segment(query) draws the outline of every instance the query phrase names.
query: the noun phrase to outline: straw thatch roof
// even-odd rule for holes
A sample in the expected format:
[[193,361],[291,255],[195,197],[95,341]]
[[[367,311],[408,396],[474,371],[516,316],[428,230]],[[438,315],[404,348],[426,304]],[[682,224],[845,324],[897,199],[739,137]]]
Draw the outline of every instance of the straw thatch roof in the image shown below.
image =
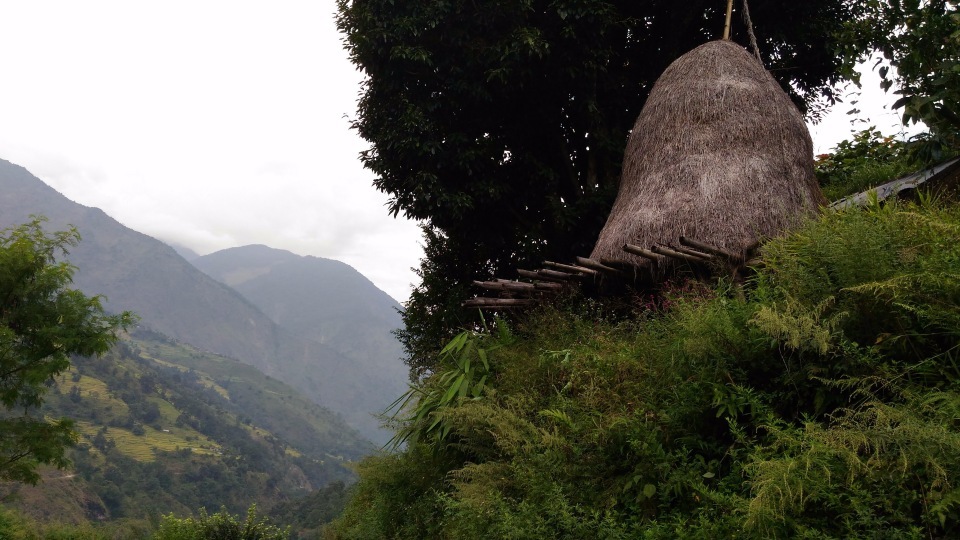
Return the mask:
[[734,252],[795,225],[802,217],[817,212],[826,202],[814,177],[812,143],[802,117],[785,92],[759,62],[742,47],[730,41],[717,41],[704,44],[673,62],[656,83],[633,128],[625,154],[619,194],[590,258],[645,263],[642,259],[621,250],[628,243],[647,248],[655,244],[675,244],[680,235]]

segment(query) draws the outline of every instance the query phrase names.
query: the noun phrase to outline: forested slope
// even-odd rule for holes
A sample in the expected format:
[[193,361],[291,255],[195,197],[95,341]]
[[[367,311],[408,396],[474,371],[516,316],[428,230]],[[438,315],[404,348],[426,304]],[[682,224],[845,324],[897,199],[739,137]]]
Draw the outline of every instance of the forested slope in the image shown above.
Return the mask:
[[233,513],[242,513],[253,503],[266,512],[279,502],[303,496],[334,482],[352,482],[353,475],[348,464],[375,449],[332,412],[314,404],[288,386],[240,362],[183,345],[148,331],[137,331],[101,358],[74,358],[72,369],[52,382],[44,410],[49,416],[74,418],[80,438],[70,455],[74,467],[63,471],[48,470],[39,486],[5,485],[0,488],[7,504],[44,521],[86,522],[128,520],[148,522],[170,512],[188,514],[202,507],[214,512],[224,506]]
[[[395,340],[382,323],[378,327],[382,335],[369,338],[370,343],[380,343],[382,358],[348,356],[310,336],[281,327],[238,292],[200,271],[162,242],[127,228],[101,211],[72,202],[21,167],[0,159],[0,228],[28,222],[31,213],[49,217],[48,230],[61,230],[73,224],[83,239],[66,257],[77,269],[74,282],[78,288],[90,295],[103,295],[104,306],[111,311],[131,310],[139,316],[141,325],[202,349],[235,358],[291,385],[313,401],[338,412],[367,437],[382,443],[388,438],[379,428],[379,422],[374,416],[404,387],[405,373],[396,348],[390,351],[390,342]],[[378,305],[388,318],[396,316],[392,305]],[[347,302],[367,303],[368,298],[361,296]],[[322,288],[323,282],[312,282],[310,286]],[[383,369],[370,369],[371,364]]]

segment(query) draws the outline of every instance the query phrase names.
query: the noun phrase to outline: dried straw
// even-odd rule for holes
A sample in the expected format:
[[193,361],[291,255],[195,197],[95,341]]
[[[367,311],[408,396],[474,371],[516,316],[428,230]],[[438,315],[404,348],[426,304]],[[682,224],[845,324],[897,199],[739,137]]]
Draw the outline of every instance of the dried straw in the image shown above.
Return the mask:
[[626,148],[619,194],[606,224],[591,255],[590,259],[641,259],[620,250],[626,242],[645,247],[660,243],[675,243],[681,235],[737,253],[761,237],[773,236],[797,224],[803,216],[817,213],[826,202],[814,177],[811,139],[800,113],[768,72],[742,47],[730,41],[714,41],[703,45],[674,61],[658,80],[636,122]]

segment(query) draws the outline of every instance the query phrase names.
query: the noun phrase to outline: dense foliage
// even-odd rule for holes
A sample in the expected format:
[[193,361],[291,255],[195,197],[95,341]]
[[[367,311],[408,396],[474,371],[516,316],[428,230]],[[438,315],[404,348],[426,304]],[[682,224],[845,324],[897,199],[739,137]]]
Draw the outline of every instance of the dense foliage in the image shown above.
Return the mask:
[[896,87],[895,93],[900,96],[893,107],[902,109],[904,123],[922,122],[930,128],[932,136],[925,148],[929,159],[939,159],[939,154],[945,149],[960,148],[960,13],[957,0],[868,0],[857,16],[848,20],[841,38],[850,57],[865,58],[875,50],[884,56],[878,64],[884,90]]
[[75,480],[87,494],[60,501],[56,477],[35,489],[15,491],[10,503],[36,516],[35,500],[45,498],[47,516],[76,521],[98,521],[125,518],[146,519],[170,512],[184,513],[201,507],[211,512],[223,507],[232,512],[242,512],[253,502],[268,511],[278,502],[298,497],[332,482],[350,480],[353,475],[344,464],[374,449],[334,418],[330,412],[310,404],[279,383],[238,362],[184,348],[146,331],[137,331],[137,340],[121,343],[101,358],[77,359],[71,372],[54,380],[46,410],[73,418],[80,432],[79,443],[70,453]]
[[[442,2],[394,2],[390,0],[340,0],[338,21],[352,59],[366,74],[355,128],[372,146],[360,159],[376,175],[375,186],[391,196],[390,211],[426,221],[426,256],[420,269],[421,282],[405,308],[405,328],[400,334],[415,374],[423,374],[433,366],[431,353],[463,325],[476,323],[475,315],[459,308],[473,279],[512,274],[517,267],[589,253],[615,197],[626,138],[653,83],[669,63],[700,44],[719,37],[723,24],[724,2],[700,0],[678,3],[595,0]],[[815,106],[839,80],[846,60],[834,54],[837,44],[831,37],[861,2],[820,0],[803,2],[767,1],[750,6],[762,60],[804,110]],[[745,45],[750,41],[738,17],[733,38]]]
[[675,284],[658,302],[636,298],[636,319],[626,322],[604,318],[605,306],[581,299],[530,316],[508,332],[469,334],[472,365],[484,364],[477,351],[484,350],[490,374],[478,392],[452,390],[468,369],[464,357],[449,350],[438,373],[419,386],[423,397],[458,395],[449,401],[414,401],[405,413],[406,449],[364,461],[353,501],[330,535],[339,538],[723,538],[873,538],[880,530],[887,538],[946,538],[960,534],[960,356],[960,209],[924,203],[879,206],[824,215],[788,237],[772,241],[763,248],[764,265],[746,287]]
[[290,538],[290,530],[271,524],[266,518],[258,517],[255,506],[250,506],[244,519],[223,510],[210,515],[202,508],[196,516],[179,518],[172,514],[164,516],[159,520],[155,531],[144,525],[111,525],[96,527],[89,524],[77,525],[68,525],[52,523],[39,523],[0,508],[0,540],[109,540],[121,538],[163,540],[286,540]]
[[815,167],[816,174],[824,194],[828,200],[835,201],[847,196],[858,193],[908,174],[922,168],[922,164],[911,153],[911,145],[892,136],[885,136],[873,127],[854,134],[853,139],[841,141],[831,153],[817,156]]
[[68,419],[48,420],[38,413],[51,378],[68,369],[71,355],[98,355],[107,351],[116,340],[116,332],[131,323],[131,314],[109,315],[103,311],[99,297],[88,297],[78,290],[70,288],[74,269],[69,263],[56,260],[81,239],[75,229],[51,233],[42,230],[43,219],[35,218],[32,222],[0,231],[0,480],[35,483],[40,479],[36,470],[39,464],[68,465],[64,452],[76,439]]
[[285,385],[241,363],[179,344],[152,332],[138,329],[99,358],[73,358],[72,367],[52,381],[42,413],[72,417],[80,441],[66,453],[74,465],[67,471],[41,470],[43,481],[35,487],[0,483],[0,506],[6,508],[11,530],[33,531],[35,535],[19,536],[0,527],[0,538],[145,538],[159,527],[162,515],[208,512],[208,517],[241,514],[253,503],[277,522],[291,525],[295,532],[316,530],[337,515],[343,507],[347,490],[344,483],[354,479],[348,463],[375,448],[335,418],[331,412],[309,402]]
[[156,534],[153,536],[154,540],[287,540],[289,536],[289,531],[271,524],[266,519],[257,518],[255,506],[250,507],[244,520],[239,520],[224,509],[210,516],[202,509],[198,517],[180,518],[170,515],[164,517]]
[[339,516],[345,507],[350,494],[350,489],[342,482],[334,482],[303,497],[283,502],[274,507],[270,513],[271,518],[278,523],[288,524],[297,538],[312,538],[318,535],[323,526],[327,524]]

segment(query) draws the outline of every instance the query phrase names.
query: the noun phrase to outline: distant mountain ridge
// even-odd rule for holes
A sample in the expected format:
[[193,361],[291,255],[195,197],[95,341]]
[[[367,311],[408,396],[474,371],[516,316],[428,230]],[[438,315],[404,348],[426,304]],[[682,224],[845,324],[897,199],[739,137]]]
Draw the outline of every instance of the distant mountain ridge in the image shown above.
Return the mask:
[[401,345],[391,332],[402,326],[399,304],[352,267],[339,261],[311,256],[299,256],[290,252],[261,245],[250,245],[220,251],[196,258],[192,263],[210,276],[235,289],[282,327],[301,337],[327,345],[362,366],[369,378],[380,379],[380,386],[393,389],[391,395],[398,396],[405,390],[406,370],[400,360],[403,353]]
[[[372,414],[379,412],[403,390],[406,378],[399,356],[393,353],[359,361],[360,352],[345,355],[330,345],[303,335],[310,334],[303,328],[290,329],[277,324],[242,294],[202,272],[162,242],[127,228],[101,211],[72,202],[21,167],[0,159],[0,228],[27,222],[34,213],[49,217],[48,230],[60,230],[73,223],[84,239],[67,257],[77,268],[75,284],[87,294],[104,294],[106,308],[114,311],[132,310],[141,316],[143,325],[175,339],[215,353],[241,360],[294,387],[316,402],[340,414],[363,435],[381,443],[389,437]],[[399,380],[372,374],[376,369],[389,374],[404,372]]]
[[[47,230],[61,230],[72,224],[78,228],[83,240],[66,258],[76,267],[75,284],[86,294],[105,294],[105,306],[112,311],[132,310],[142,317],[143,323],[156,330],[187,343],[260,366],[268,364],[273,356],[278,330],[270,320],[235,291],[199,272],[167,245],[124,226],[98,209],[74,203],[18,165],[0,159],[0,226],[5,227],[27,222],[31,215],[38,214],[48,217]],[[228,311],[220,308],[225,305],[232,306]]]

